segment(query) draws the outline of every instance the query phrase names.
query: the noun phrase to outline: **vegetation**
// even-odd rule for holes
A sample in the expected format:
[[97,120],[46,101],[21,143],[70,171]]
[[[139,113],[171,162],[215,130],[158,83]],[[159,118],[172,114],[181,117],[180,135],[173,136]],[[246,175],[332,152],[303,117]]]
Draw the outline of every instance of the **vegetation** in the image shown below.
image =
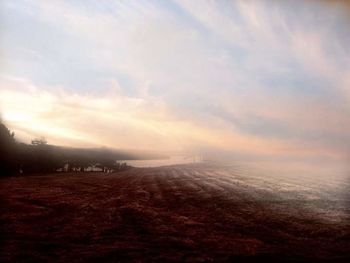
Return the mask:
[[16,168],[17,164],[16,157],[15,159],[16,153],[16,145],[13,132],[11,133],[4,124],[0,122],[0,170],[1,174],[9,174],[14,172]]
[[123,151],[112,150],[105,148],[89,149],[61,147],[48,144],[45,138],[34,139],[31,144],[20,143],[15,141],[14,131],[12,132],[0,121],[0,174],[5,175],[55,172],[59,171],[64,172],[74,171],[77,172],[98,169],[105,172],[125,170],[129,167],[124,163],[119,163],[115,160],[141,159],[154,156],[148,155],[138,155]]

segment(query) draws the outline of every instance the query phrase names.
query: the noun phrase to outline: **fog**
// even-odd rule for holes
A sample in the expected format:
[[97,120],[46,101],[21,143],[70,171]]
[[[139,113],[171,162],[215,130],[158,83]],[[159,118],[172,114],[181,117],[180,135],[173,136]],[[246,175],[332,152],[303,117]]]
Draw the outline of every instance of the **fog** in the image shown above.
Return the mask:
[[181,1],[105,1],[101,3],[94,1],[2,1],[0,11],[1,20],[0,109],[4,123],[15,133],[17,140],[29,143],[33,138],[44,136],[50,144],[74,147],[107,147],[113,149],[151,150],[170,155],[174,153],[202,155],[208,160],[271,166],[295,167],[300,162],[299,170],[311,170],[325,166],[321,171],[348,173],[350,138],[350,91],[349,8],[345,1],[304,1],[297,4],[292,1],[202,1],[200,5]]

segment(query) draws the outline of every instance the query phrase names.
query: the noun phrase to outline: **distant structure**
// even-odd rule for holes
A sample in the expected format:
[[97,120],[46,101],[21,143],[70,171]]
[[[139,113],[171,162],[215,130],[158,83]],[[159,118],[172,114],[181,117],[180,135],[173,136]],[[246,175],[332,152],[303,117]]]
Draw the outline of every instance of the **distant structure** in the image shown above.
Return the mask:
[[43,137],[39,137],[41,138],[33,139],[31,142],[31,144],[36,146],[41,145],[47,145],[47,140]]

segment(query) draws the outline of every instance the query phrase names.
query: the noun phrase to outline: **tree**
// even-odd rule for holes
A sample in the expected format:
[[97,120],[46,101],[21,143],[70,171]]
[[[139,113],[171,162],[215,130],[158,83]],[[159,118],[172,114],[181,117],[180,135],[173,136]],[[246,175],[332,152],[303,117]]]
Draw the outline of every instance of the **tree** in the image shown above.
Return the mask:
[[16,143],[14,137],[14,132],[10,132],[10,130],[0,121],[0,173],[1,175],[12,174],[16,172],[17,170],[18,162],[16,158]]
[[52,145],[49,145],[44,137],[33,139],[31,145],[22,145],[22,157],[21,161],[23,164],[23,169],[24,173],[46,173],[55,172],[59,168],[61,168],[64,164],[64,160],[62,157],[55,149]]

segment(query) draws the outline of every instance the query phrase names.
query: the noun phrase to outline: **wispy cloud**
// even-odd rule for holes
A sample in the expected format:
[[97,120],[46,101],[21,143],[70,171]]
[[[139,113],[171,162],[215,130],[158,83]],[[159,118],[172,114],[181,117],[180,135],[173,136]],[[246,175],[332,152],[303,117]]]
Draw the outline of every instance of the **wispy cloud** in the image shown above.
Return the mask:
[[347,13],[340,3],[309,1],[297,4],[292,1],[213,1],[192,2],[179,0],[172,2],[142,1],[84,1],[80,2],[62,1],[5,1],[2,7],[3,35],[5,40],[0,43],[4,58],[1,67],[1,108],[4,119],[24,139],[43,134],[54,143],[74,145],[103,145],[115,147],[167,150],[222,150],[254,155],[347,158],[349,153],[350,116],[349,101],[350,52],[347,46],[350,40]]

